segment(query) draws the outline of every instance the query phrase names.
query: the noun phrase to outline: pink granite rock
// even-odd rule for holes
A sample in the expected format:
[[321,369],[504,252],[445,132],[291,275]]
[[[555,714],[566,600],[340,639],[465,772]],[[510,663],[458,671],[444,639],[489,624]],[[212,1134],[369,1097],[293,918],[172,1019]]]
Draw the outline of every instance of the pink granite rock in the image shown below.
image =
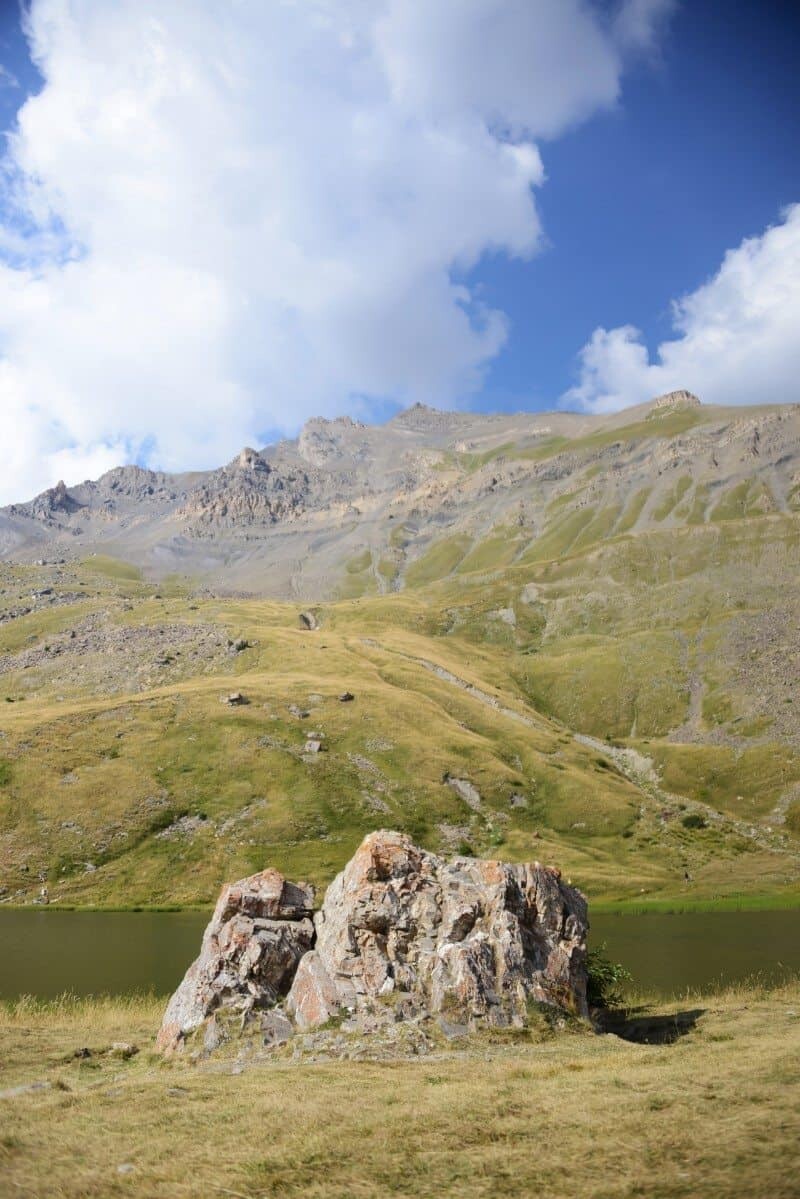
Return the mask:
[[157,1047],[170,1052],[180,1046],[184,1038],[220,1008],[235,1009],[244,1015],[254,1007],[270,1006],[288,991],[299,961],[313,943],[314,933],[311,917],[315,892],[309,885],[287,882],[279,872],[270,869],[224,887],[203,938],[200,955],[190,968],[169,1003],[157,1039]]
[[586,903],[579,891],[563,883],[558,871],[535,863],[522,865],[462,858],[446,861],[418,848],[403,834],[381,831],[369,834],[343,872],[331,883],[315,921],[316,946],[302,959],[287,1000],[287,1009],[301,1028],[314,1027],[340,1012],[355,1012],[395,993],[406,1011],[453,1014],[470,1023],[522,1024],[530,1000],[557,1005],[586,1017]]

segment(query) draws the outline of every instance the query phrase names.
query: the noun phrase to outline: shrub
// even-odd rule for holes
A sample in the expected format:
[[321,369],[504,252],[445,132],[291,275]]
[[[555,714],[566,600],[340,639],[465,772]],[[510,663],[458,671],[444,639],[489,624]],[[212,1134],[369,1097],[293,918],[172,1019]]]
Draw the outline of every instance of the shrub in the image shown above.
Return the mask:
[[703,829],[707,827],[707,823],[704,817],[700,813],[692,812],[682,818],[682,825],[688,829]]
[[631,974],[622,964],[611,961],[608,955],[606,943],[604,942],[598,947],[589,951],[587,961],[587,999],[590,1007],[598,1007],[609,1008],[621,1006],[623,1002],[621,986],[633,980]]

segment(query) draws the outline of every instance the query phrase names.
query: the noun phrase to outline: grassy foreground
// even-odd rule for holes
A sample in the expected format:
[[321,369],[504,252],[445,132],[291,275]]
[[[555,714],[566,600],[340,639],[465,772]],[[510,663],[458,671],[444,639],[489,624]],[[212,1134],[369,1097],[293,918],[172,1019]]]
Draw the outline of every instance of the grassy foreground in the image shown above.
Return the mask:
[[[0,1195],[39,1197],[145,1196],[166,1199],[200,1196],[342,1198],[377,1196],[575,1196],[620,1199],[624,1196],[794,1199],[798,1193],[798,1135],[800,1131],[800,983],[770,992],[751,987],[632,1013],[667,1032],[679,1022],[685,1032],[672,1043],[644,1044],[573,1030],[513,1043],[473,1039],[424,1058],[377,1063],[345,1061],[236,1063],[235,1059],[162,1062],[151,1050],[162,1007],[161,1000],[25,1002],[0,1008]],[[126,1061],[103,1050],[116,1040],[136,1041],[141,1051]],[[84,1047],[93,1050],[91,1057],[74,1057]]]

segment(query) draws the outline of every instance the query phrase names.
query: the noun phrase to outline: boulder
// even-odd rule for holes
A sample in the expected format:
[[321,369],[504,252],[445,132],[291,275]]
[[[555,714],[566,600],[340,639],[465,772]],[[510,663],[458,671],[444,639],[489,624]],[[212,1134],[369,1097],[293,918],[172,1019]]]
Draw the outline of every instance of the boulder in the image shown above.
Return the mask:
[[587,909],[583,895],[561,881],[560,871],[537,864],[516,865],[460,857],[448,862],[415,846],[407,835],[381,830],[368,835],[344,871],[331,884],[315,921],[316,947],[302,958],[287,998],[287,1010],[301,1029],[314,1027],[339,1014],[374,1009],[376,1001],[395,1002],[405,1015],[439,1013],[467,1024],[522,1025],[531,1000],[559,1006],[586,1018],[586,957]]
[[267,870],[224,887],[203,938],[200,955],[190,968],[168,1004],[157,1040],[159,1049],[169,1051],[179,1047],[185,1038],[219,1010],[225,1008],[246,1014],[255,1007],[270,1007],[286,994],[293,980],[297,964],[313,944],[314,932],[311,917],[315,895],[311,885],[290,883],[276,870]]
[[179,1048],[190,1033],[201,1029],[196,1042],[210,1050],[221,1042],[234,1013],[244,1021],[259,1008],[264,1045],[279,1045],[295,1029],[313,1029],[333,1018],[348,1018],[349,1027],[369,1031],[398,1020],[434,1017],[455,1036],[478,1026],[523,1026],[533,1002],[551,1004],[586,1018],[586,903],[580,892],[563,882],[559,871],[536,862],[520,865],[462,857],[446,860],[419,848],[404,834],[382,830],[368,835],[342,873],[329,886],[322,908],[311,922],[314,894],[310,885],[289,883],[276,870],[267,870],[224,888],[203,938],[201,953],[169,1002],[156,1044],[167,1053]]

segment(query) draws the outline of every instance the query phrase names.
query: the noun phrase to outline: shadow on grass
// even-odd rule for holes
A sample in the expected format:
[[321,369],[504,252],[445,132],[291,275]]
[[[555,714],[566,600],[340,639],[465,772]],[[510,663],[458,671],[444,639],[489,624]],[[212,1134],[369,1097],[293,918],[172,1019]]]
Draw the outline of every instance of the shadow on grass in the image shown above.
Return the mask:
[[602,1010],[595,1018],[596,1025],[601,1032],[613,1034],[627,1041],[636,1043],[666,1045],[674,1043],[694,1029],[699,1018],[704,1014],[706,1009],[698,1008],[665,1014],[646,1014],[636,1015],[644,1009]]

